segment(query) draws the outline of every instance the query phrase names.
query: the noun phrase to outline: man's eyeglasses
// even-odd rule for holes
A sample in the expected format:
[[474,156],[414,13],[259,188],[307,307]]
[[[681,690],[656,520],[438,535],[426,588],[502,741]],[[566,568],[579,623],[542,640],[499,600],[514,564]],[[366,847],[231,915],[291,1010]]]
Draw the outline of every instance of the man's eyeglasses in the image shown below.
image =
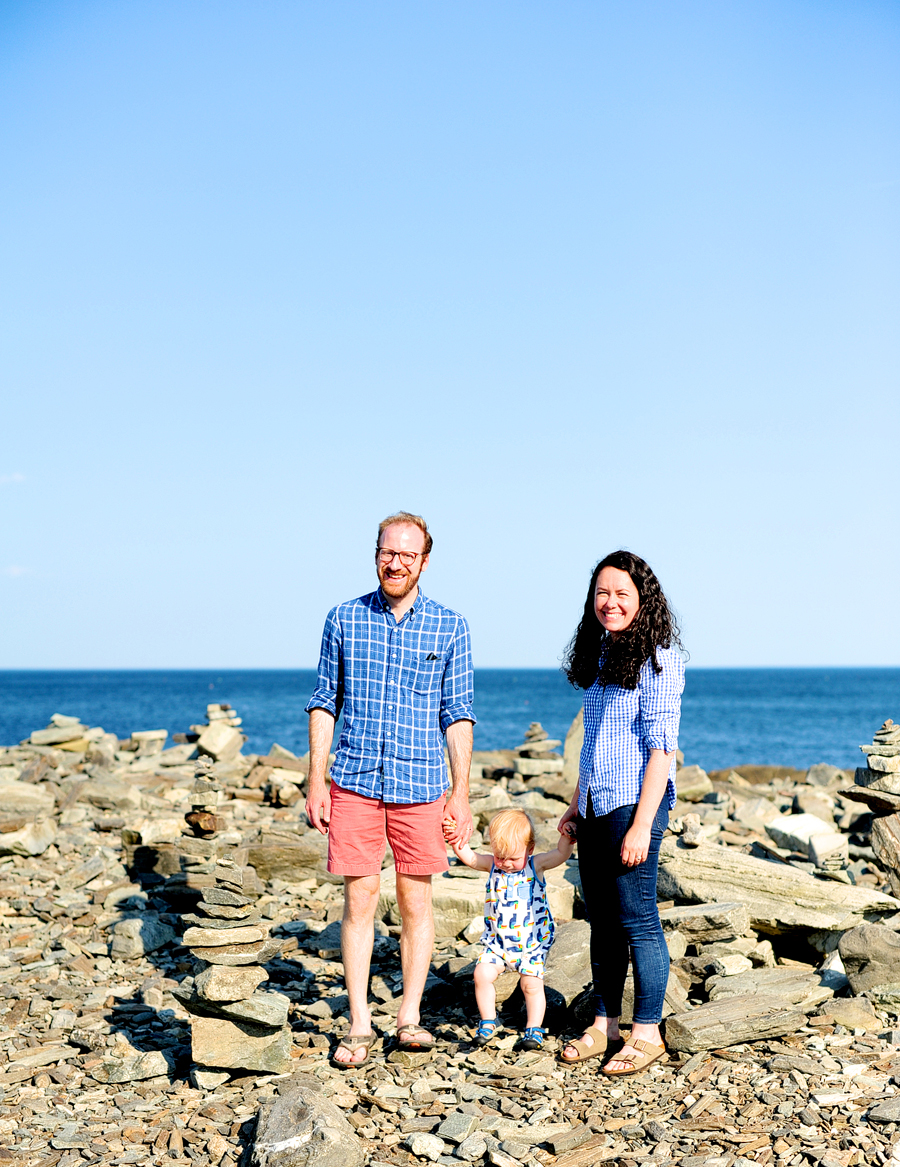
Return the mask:
[[410,567],[414,564],[416,558],[423,555],[425,553],[416,553],[405,551],[396,551],[386,548],[377,548],[377,561],[386,565],[391,563],[395,556],[399,558],[402,565]]

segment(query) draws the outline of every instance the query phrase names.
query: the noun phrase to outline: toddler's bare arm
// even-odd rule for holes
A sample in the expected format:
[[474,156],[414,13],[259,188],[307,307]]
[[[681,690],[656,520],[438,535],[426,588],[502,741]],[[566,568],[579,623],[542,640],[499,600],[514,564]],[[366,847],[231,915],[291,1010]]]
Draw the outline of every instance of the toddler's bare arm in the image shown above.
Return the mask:
[[574,850],[575,842],[574,824],[569,821],[564,829],[556,849],[552,851],[538,854],[534,856],[534,863],[536,871],[540,872],[548,870],[560,865],[570,858]]

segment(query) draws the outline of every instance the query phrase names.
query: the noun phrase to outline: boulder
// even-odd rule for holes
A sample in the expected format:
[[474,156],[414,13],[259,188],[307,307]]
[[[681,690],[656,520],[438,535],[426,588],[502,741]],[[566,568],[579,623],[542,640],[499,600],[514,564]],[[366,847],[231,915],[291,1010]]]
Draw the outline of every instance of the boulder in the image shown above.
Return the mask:
[[243,735],[238,729],[218,721],[205,728],[195,744],[201,756],[205,755],[211,757],[217,762],[224,762],[231,761],[238,756],[244,741]]
[[658,885],[658,897],[698,902],[742,902],[747,906],[752,928],[766,933],[779,934],[803,929],[841,932],[869,921],[874,922],[896,912],[900,902],[877,891],[817,878],[780,861],[760,859],[729,848],[705,843],[694,849],[685,848],[674,837],[666,837],[661,845]]
[[844,932],[839,943],[838,950],[854,994],[872,996],[874,991],[881,1000],[888,996],[900,996],[900,935],[892,929],[878,924],[864,924]]
[[846,778],[844,772],[835,766],[825,763],[812,765],[807,772],[805,780],[810,784],[822,787],[829,786],[841,782]]
[[96,1081],[114,1084],[146,1080],[164,1075],[171,1076],[175,1070],[176,1064],[173,1054],[169,1051],[152,1050],[143,1052],[137,1050],[125,1057],[106,1056],[100,1064],[91,1070],[91,1075]]
[[78,801],[88,803],[98,809],[128,811],[140,809],[142,802],[140,791],[135,787],[112,777],[94,777],[84,783],[78,794]]
[[0,855],[38,856],[44,853],[57,837],[57,828],[53,819],[44,819],[29,823],[17,830],[0,833]]
[[733,819],[751,830],[761,834],[765,832],[765,827],[767,823],[772,821],[780,816],[779,810],[771,800],[763,797],[754,797],[747,800],[736,809],[733,815]]
[[841,1025],[848,1029],[861,1029],[867,1032],[879,1032],[883,1026],[871,1001],[865,996],[845,998],[835,997],[821,1007],[819,1015],[828,1018],[832,1023]]
[[793,814],[780,816],[766,823],[765,830],[778,847],[804,854],[809,854],[810,840],[815,834],[833,833],[833,820],[826,822],[812,814]]
[[321,1085],[314,1077],[299,1074],[282,1084],[277,1100],[261,1106],[251,1154],[251,1167],[362,1167],[366,1157],[362,1142],[340,1110],[323,1095]]
[[683,801],[694,802],[701,801],[705,796],[713,791],[713,785],[706,772],[696,765],[683,767],[677,771],[676,778],[677,798]]
[[25,782],[0,780],[0,806],[5,814],[11,815],[24,814],[48,814],[53,811],[55,803],[53,793],[45,787]]
[[114,924],[110,931],[111,935],[109,955],[114,959],[123,960],[136,959],[160,948],[175,939],[175,929],[161,921],[156,913],[147,912],[135,917],[127,918]]
[[557,926],[556,935],[545,965],[545,985],[559,992],[568,1007],[592,978],[590,955],[590,924],[585,920],[571,920]]

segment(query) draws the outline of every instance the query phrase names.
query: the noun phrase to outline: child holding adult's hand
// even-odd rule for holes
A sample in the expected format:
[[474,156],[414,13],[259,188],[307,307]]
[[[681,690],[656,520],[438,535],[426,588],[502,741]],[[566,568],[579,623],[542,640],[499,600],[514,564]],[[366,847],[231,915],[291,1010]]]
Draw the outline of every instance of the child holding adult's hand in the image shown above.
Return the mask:
[[[494,982],[506,966],[519,973],[521,987],[526,1003],[526,1025],[520,1047],[531,1050],[541,1048],[546,1031],[541,1027],[546,1007],[543,979],[545,959],[552,943],[555,929],[548,903],[543,873],[565,862],[574,850],[574,823],[569,823],[556,848],[549,852],[534,854],[535,841],[533,823],[522,810],[506,809],[497,814],[489,825],[491,854],[476,854],[469,845],[452,844],[455,855],[463,864],[477,870],[489,871],[484,912],[485,928],[481,939],[484,949],[474,970],[475,994],[481,1020],[475,1032],[475,1045],[487,1045],[499,1030]],[[452,834],[455,825],[450,818],[444,820],[444,836]]]

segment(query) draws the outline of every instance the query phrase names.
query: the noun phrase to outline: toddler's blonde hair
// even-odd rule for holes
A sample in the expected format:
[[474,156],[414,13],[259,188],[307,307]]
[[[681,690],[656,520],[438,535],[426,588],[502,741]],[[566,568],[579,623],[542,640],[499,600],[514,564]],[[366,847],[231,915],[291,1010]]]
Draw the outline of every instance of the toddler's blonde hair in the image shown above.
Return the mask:
[[500,858],[507,858],[515,854],[519,847],[524,846],[527,852],[533,850],[535,845],[534,825],[528,815],[518,809],[507,809],[501,811],[492,818],[489,825],[489,835],[493,854]]

